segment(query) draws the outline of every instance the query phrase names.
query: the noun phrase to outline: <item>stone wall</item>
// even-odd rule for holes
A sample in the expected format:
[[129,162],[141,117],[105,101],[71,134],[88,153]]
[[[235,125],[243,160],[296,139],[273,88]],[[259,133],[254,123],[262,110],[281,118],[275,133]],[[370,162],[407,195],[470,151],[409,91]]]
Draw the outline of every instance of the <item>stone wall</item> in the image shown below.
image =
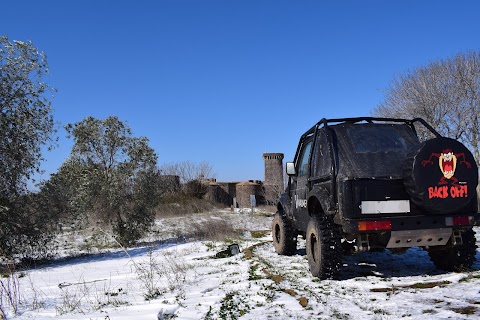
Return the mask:
[[243,208],[247,208],[251,206],[250,196],[254,194],[257,205],[271,204],[275,204],[280,193],[284,191],[283,161],[284,155],[281,153],[264,153],[263,156],[265,167],[265,181],[251,180],[243,182],[218,182],[214,179],[207,179],[203,182],[208,185],[208,191],[206,195],[207,199],[223,204],[228,207],[233,204],[233,199],[236,198],[238,207]]

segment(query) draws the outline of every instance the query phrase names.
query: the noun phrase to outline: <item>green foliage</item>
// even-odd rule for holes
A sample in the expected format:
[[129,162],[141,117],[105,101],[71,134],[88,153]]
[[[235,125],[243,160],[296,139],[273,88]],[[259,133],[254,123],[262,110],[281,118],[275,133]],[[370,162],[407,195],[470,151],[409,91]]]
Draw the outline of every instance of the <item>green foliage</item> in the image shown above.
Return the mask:
[[0,35],[0,156],[0,197],[12,198],[26,189],[26,182],[39,167],[41,156],[41,148],[46,145],[51,147],[54,131],[54,125],[51,104],[46,95],[52,88],[42,81],[49,71],[45,54],[38,51],[31,42],[9,41],[7,37]]
[[80,221],[79,212],[82,210],[79,210],[80,205],[75,201],[80,187],[80,180],[76,177],[81,177],[82,169],[83,169],[80,163],[72,160],[73,159],[67,159],[62,165],[56,173],[52,174],[49,180],[43,182],[40,186],[40,191],[38,194],[38,198],[43,202],[43,207],[47,208],[51,215],[55,216],[57,221],[60,223],[67,224],[76,221]]
[[41,159],[41,151],[43,147],[52,147],[55,133],[51,103],[46,93],[55,90],[43,81],[48,72],[48,66],[45,54],[38,51],[31,42],[9,41],[6,36],[0,36],[0,254],[10,256],[18,254],[24,257],[30,254],[36,255],[38,250],[42,251],[42,248],[52,235],[44,234],[52,228],[45,216],[44,203],[34,195],[26,195],[26,183],[35,172],[39,171]]
[[227,320],[228,319],[234,320],[232,319],[238,319],[247,314],[251,310],[251,306],[248,305],[245,298],[239,294],[236,290],[232,292],[228,292],[222,300],[218,314],[219,318]]
[[154,222],[154,208],[158,203],[160,197],[159,192],[159,172],[156,168],[157,157],[153,150],[148,145],[148,139],[143,137],[137,138],[133,137],[130,128],[113,115],[103,120],[88,117],[78,123],[66,125],[66,130],[74,139],[74,144],[69,162],[62,167],[66,170],[60,172],[60,184],[64,181],[70,181],[69,184],[74,187],[69,204],[80,216],[84,215],[92,222],[97,222],[111,227],[121,245],[130,245],[143,235]]
[[42,196],[38,194],[29,194],[20,196],[14,201],[9,204],[9,209],[0,213],[0,240],[1,244],[0,251],[0,256],[25,260],[48,258],[55,252],[49,244],[55,234],[56,226],[56,216],[49,209],[48,204]]

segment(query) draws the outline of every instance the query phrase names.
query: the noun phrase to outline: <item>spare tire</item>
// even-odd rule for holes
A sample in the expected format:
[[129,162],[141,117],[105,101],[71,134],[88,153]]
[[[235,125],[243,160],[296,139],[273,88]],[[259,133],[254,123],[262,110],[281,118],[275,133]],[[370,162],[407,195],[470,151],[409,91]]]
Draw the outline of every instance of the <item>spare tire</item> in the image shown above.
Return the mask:
[[472,154],[463,144],[453,139],[442,137],[425,141],[414,150],[408,154],[405,160],[403,170],[403,177],[405,188],[410,196],[413,203],[428,213],[436,214],[453,213],[459,212],[468,205],[474,199],[476,199],[476,189],[478,182],[478,169]]

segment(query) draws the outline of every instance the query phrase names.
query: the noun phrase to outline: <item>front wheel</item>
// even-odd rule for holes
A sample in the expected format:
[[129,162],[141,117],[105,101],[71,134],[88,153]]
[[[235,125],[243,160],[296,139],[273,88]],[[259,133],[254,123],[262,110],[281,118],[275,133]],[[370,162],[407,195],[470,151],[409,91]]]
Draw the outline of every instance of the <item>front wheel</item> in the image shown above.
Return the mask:
[[309,265],[312,275],[321,279],[334,279],[338,277],[342,262],[342,254],[341,241],[338,227],[334,223],[332,218],[327,216],[315,216],[310,219],[307,229],[306,236],[306,248]]
[[297,247],[297,235],[293,228],[290,225],[286,217],[279,212],[277,212],[274,217],[272,225],[272,230],[273,242],[275,250],[278,254],[283,255],[292,255],[295,251]]
[[447,271],[463,271],[470,268],[475,261],[476,247],[477,249],[476,243],[475,232],[471,229],[470,229],[462,233],[462,245],[453,246],[449,245],[438,247],[432,247],[428,252],[431,260],[437,268]]

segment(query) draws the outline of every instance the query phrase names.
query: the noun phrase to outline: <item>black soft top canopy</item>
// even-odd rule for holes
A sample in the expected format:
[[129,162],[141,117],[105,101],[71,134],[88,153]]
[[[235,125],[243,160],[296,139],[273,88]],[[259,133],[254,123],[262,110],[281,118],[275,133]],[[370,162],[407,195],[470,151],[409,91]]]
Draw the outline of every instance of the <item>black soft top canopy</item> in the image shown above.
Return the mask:
[[364,117],[356,117],[354,118],[343,118],[329,119],[323,118],[318,122],[311,128],[302,135],[301,139],[316,132],[320,127],[325,126],[330,126],[334,124],[347,123],[360,123],[364,122],[369,123],[401,123],[408,124],[414,131],[414,124],[418,122],[427,128],[437,137],[441,137],[441,135],[426,122],[420,118],[409,119],[391,118]]
[[[323,119],[302,135],[300,142],[317,134],[318,130],[325,130],[330,144],[336,146],[331,152],[333,167],[333,174],[341,179],[402,177],[402,163],[406,154],[420,143],[416,134],[414,125],[418,123],[424,126],[436,136],[441,138],[441,135],[422,119],[418,118],[412,120],[393,118],[360,117],[355,118]],[[296,160],[299,155],[297,149]]]
[[362,123],[360,124],[344,123],[337,125],[331,126],[334,141],[337,146],[337,175],[340,179],[365,178],[374,178],[392,177],[401,178],[402,174],[402,165],[405,158],[406,154],[418,146],[420,142],[412,129],[406,124],[385,124]]

